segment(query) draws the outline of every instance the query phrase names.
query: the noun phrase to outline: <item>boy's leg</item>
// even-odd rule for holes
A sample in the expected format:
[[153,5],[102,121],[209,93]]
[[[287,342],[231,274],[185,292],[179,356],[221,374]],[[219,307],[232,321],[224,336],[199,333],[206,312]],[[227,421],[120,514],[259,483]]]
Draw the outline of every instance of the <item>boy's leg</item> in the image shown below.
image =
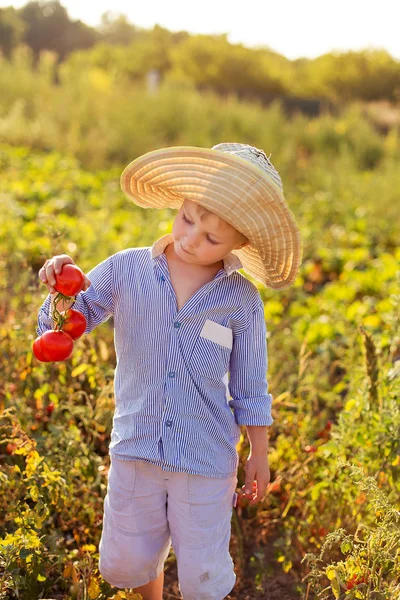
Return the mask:
[[162,600],[163,596],[164,572],[163,570],[156,580],[151,581],[147,584],[134,589],[134,592],[139,593],[142,595],[143,600]]
[[166,487],[161,469],[143,461],[128,461],[112,459],[109,473],[107,494],[104,500],[103,527],[99,549],[100,553],[99,570],[106,581],[119,588],[134,588],[151,583],[150,587],[156,589],[158,584],[152,582],[158,580],[163,571],[164,562],[168,555],[171,541],[166,512]]
[[168,518],[173,546],[177,559],[179,584],[184,600],[221,600],[227,596],[234,586],[236,579],[233,562],[229,552],[229,547],[231,532],[231,518],[237,480],[237,476],[233,475],[225,479],[211,478],[181,473],[173,473],[168,488]]

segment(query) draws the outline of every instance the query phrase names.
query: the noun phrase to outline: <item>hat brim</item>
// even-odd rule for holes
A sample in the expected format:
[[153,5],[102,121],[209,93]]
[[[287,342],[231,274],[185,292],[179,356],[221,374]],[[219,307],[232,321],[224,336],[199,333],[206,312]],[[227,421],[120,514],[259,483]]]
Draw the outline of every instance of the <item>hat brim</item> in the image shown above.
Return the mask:
[[245,270],[257,280],[274,289],[288,288],[294,281],[301,263],[302,247],[298,228],[281,190],[263,170],[245,159],[221,151],[188,146],[175,146],[146,153],[130,163],[121,174],[121,189],[136,204],[145,208],[170,208],[179,209],[185,199],[197,202],[223,219],[247,237],[250,244],[239,250],[233,251],[240,259]]

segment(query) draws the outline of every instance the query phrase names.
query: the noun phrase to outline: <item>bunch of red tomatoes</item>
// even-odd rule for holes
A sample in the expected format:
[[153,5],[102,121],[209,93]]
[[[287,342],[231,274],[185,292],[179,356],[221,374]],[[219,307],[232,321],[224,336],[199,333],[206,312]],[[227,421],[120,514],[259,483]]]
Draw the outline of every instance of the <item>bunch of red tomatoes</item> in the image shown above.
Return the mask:
[[72,354],[75,340],[82,336],[86,328],[86,320],[84,315],[80,311],[70,308],[61,314],[57,309],[57,304],[62,300],[68,301],[77,295],[84,288],[84,276],[81,270],[77,266],[70,264],[65,264],[60,273],[55,275],[56,281],[55,287],[57,294],[54,299],[54,306],[52,316],[54,323],[54,328],[37,337],[32,346],[33,352],[36,358],[42,362],[49,362],[62,361],[68,359]]

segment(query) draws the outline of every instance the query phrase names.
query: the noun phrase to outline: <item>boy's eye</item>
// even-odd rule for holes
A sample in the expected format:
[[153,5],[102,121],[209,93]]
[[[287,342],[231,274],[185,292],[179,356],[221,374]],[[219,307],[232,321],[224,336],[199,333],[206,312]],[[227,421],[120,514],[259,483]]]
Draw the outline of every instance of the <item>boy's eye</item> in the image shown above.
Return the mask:
[[[182,217],[184,221],[188,224],[193,225],[193,222],[188,219],[184,213],[182,213]],[[212,240],[207,234],[207,239],[210,243],[214,245],[219,244],[219,242]]]

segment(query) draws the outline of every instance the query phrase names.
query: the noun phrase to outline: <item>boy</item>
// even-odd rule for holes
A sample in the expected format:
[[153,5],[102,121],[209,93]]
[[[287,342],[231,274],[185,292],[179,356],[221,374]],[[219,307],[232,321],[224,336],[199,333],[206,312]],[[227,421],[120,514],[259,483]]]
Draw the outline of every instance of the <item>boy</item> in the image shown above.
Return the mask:
[[[122,190],[141,207],[178,208],[171,233],[157,240],[151,248],[131,248],[118,252],[95,267],[86,277],[84,291],[76,296],[75,308],[83,312],[87,320],[86,333],[113,315],[117,362],[115,374],[115,409],[110,446],[111,461],[100,545],[100,573],[113,586],[136,589],[147,600],[162,599],[164,563],[172,543],[177,559],[179,584],[184,600],[223,599],[232,589],[236,579],[229,551],[231,513],[236,497],[238,455],[236,450],[241,424],[246,426],[251,449],[246,465],[245,492],[254,504],[263,498],[269,481],[267,425],[272,424],[271,407],[272,396],[268,393],[266,332],[263,304],[257,288],[237,271],[242,267],[251,275],[273,289],[281,289],[293,283],[301,261],[301,246],[298,229],[284,198],[280,177],[263,151],[244,144],[220,144],[211,149],[188,147],[165,148],[143,155],[126,167],[121,177]],[[51,327],[51,301],[54,294],[54,274],[73,259],[63,254],[47,261],[38,274],[51,291],[40,310],[38,334]]]

